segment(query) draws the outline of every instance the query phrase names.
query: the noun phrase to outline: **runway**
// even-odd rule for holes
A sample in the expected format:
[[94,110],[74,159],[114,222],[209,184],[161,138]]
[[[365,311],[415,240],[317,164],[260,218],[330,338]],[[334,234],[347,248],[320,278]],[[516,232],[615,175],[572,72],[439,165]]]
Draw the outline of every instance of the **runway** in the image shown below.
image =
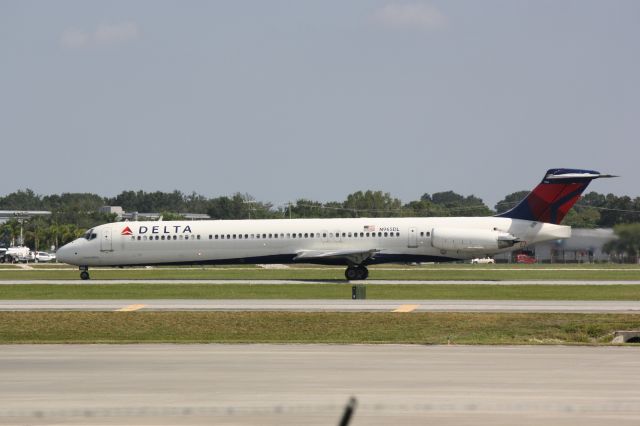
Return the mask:
[[634,347],[480,346],[356,345],[15,345],[3,346],[0,356],[0,423],[27,425],[123,425],[211,425],[289,424],[336,425],[348,397],[355,396],[359,402],[351,426],[396,424],[411,425],[433,424],[442,425],[635,425],[640,415],[640,349]]
[[22,285],[26,284],[33,285],[82,285],[86,286],[97,285],[138,284],[174,284],[178,285],[191,284],[207,284],[212,285],[235,284],[260,285],[302,285],[315,284],[319,285],[334,284],[341,284],[348,285],[352,284],[383,285],[502,285],[506,286],[525,285],[579,285],[583,286],[640,285],[640,280],[454,280],[372,280],[347,282],[343,280],[267,280],[223,279],[130,279],[94,280],[84,281],[79,279],[71,280],[55,280],[0,280],[0,285]]
[[640,301],[578,301],[534,300],[378,300],[296,299],[171,299],[164,300],[154,299],[144,300],[0,300],[0,311],[273,311],[306,312],[519,312],[580,313],[640,313]]

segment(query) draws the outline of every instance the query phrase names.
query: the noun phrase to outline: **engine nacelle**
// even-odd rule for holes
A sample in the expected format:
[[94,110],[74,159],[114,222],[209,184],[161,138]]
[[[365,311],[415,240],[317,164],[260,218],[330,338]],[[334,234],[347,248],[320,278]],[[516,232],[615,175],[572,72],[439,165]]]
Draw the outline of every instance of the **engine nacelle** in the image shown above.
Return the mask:
[[432,243],[433,247],[443,250],[447,250],[469,252],[496,252],[513,246],[520,241],[517,237],[505,232],[488,230],[479,230],[459,228],[434,228],[432,231]]

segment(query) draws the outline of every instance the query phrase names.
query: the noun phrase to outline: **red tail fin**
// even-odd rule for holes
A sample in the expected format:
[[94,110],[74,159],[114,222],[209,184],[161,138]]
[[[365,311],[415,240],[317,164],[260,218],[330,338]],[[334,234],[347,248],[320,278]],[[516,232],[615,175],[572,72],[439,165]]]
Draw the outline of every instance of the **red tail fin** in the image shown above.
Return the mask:
[[549,169],[541,183],[523,200],[515,208],[496,216],[509,218],[560,224],[570,209],[579,199],[581,195],[592,180],[603,177],[613,177],[609,175],[603,175],[596,171],[573,169]]

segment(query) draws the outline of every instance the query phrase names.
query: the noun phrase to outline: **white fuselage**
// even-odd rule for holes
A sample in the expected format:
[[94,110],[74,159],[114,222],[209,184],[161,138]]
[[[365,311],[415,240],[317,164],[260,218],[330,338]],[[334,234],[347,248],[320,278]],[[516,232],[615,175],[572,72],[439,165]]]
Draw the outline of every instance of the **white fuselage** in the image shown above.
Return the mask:
[[97,226],[80,238],[60,248],[57,254],[59,261],[80,266],[110,266],[171,264],[288,263],[298,262],[336,264],[349,264],[345,258],[328,254],[352,252],[375,253],[363,260],[363,264],[422,261],[448,261],[466,259],[514,250],[539,242],[570,237],[570,227],[539,222],[497,217],[447,217],[441,218],[370,218],[336,219],[228,220],[189,221],[119,222]]

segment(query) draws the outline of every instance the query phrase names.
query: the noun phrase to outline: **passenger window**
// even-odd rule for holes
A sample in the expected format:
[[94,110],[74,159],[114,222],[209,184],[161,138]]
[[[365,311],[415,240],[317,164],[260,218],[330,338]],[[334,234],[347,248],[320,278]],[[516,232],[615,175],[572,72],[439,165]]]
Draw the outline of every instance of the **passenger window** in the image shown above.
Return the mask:
[[353,237],[352,236],[351,232],[349,232],[348,235],[349,238]]
[[327,234],[325,233],[322,234],[324,239],[325,238],[327,237]]
[[292,235],[292,238],[296,238],[296,234],[294,232]]
[[[185,240],[189,240],[189,236],[187,235],[185,235]],[[157,237],[156,238],[157,240]]]
[[175,235],[173,235],[173,240],[177,240],[177,236]]
[[244,234],[244,238],[247,239],[248,239],[249,235],[248,237],[248,234]]
[[342,235],[342,237],[346,237],[346,233],[343,232]]
[[308,238],[308,233],[305,233],[304,236],[304,238]]
[[280,236],[281,239],[285,238],[284,237],[284,233],[281,233]]
[[364,233],[362,232],[360,232],[360,237],[364,237]]
[[138,235],[137,240],[141,240],[141,237],[139,236]]
[[427,237],[430,237],[430,234],[432,233],[428,232],[426,234]]
[[333,238],[333,233],[329,233],[329,237],[332,238]]
[[155,240],[158,240],[159,238],[159,237],[157,234],[155,237]]
[[287,233],[286,236],[289,240],[290,237],[290,233]]
[[233,234],[233,239],[236,239],[237,235],[235,234]]
[[378,232],[378,237],[382,237],[382,232]]
[[269,236],[269,238],[273,238],[273,234],[270,233]]
[[219,239],[219,235],[217,233],[214,237],[216,240]]
[[231,234],[227,234],[226,237],[226,239],[231,239]]
[[387,237],[388,235],[388,233],[386,232],[384,232],[384,237]]
[[278,238],[278,234],[274,234],[274,238],[277,239]]
[[199,240],[201,239],[201,235],[199,233],[197,236],[198,241]]
[[424,236],[424,232],[422,232],[424,231],[420,232],[420,236],[423,237]]
[[267,238],[267,234],[262,234],[262,238],[265,239]]

